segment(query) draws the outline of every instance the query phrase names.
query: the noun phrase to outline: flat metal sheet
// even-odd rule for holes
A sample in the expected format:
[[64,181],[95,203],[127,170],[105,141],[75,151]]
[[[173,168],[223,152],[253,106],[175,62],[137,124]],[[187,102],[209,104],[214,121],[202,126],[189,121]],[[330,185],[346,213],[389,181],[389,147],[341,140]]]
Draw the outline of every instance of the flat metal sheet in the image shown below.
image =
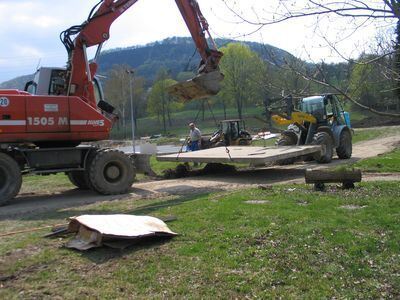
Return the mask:
[[68,232],[77,232],[76,236],[66,244],[66,247],[73,248],[80,250],[87,250],[95,247],[99,247],[106,243],[120,242],[122,240],[133,240],[148,237],[169,237],[176,236],[177,234],[169,229],[167,225],[161,220],[155,217],[118,214],[113,215],[84,215],[70,218],[70,222],[68,228]]
[[[157,233],[165,233],[173,235],[177,233],[172,232],[164,222],[158,218],[147,216],[140,216],[120,214],[116,214],[114,215],[84,215],[71,218],[71,222],[76,222],[98,232],[104,236],[112,236],[129,238]],[[70,222],[70,226],[73,226]]]
[[242,146],[231,146],[227,147],[229,154],[227,152],[226,147],[219,147],[196,151],[162,155],[163,154],[157,155],[157,161],[164,161],[188,162],[211,163],[247,163],[257,165],[289,158],[312,154],[321,151],[321,146],[317,145],[309,145],[305,146],[282,146],[278,147],[276,146],[264,147]]

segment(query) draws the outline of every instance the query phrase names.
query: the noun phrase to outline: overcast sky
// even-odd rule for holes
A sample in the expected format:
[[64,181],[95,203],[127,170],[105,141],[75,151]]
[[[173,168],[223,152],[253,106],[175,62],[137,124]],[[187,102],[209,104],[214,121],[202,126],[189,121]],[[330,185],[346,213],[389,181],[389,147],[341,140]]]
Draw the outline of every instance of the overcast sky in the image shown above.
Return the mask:
[[[80,24],[86,19],[91,7],[96,4],[99,0],[71,0],[65,1],[43,0],[0,0],[0,82],[22,75],[33,73],[38,65],[45,66],[64,66],[66,59],[66,51],[59,39],[60,32],[72,25]],[[298,20],[269,26],[253,34],[247,35],[256,29],[249,25],[240,23],[225,6],[222,0],[198,0],[200,6],[209,23],[212,34],[215,38],[222,37],[256,41],[270,44],[288,51],[302,59],[316,61],[324,60],[328,62],[339,61],[339,57],[329,49],[323,46],[326,42],[319,36],[326,35],[330,41],[337,41],[348,33],[344,32],[351,27],[353,21],[345,22],[338,21],[335,17],[324,21],[324,25],[316,29],[315,25],[316,19]],[[112,24],[110,37],[103,49],[141,45],[173,36],[189,36],[188,31],[173,0],[140,0]],[[366,29],[341,42],[338,47],[347,55],[355,57],[364,49],[365,41],[372,40],[376,33],[376,25],[370,24]],[[274,10],[275,0],[266,1],[262,0],[231,0],[236,4],[235,9],[242,12],[250,18],[255,18],[254,10],[261,14],[266,14]]]

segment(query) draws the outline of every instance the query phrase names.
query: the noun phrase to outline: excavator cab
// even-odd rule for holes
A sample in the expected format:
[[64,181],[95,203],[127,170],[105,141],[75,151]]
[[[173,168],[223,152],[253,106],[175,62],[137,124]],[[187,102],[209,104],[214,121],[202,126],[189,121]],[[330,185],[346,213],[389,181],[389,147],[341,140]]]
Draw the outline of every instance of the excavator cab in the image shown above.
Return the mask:
[[55,68],[41,67],[35,72],[34,79],[26,83],[24,90],[28,92],[33,95],[62,95],[66,93],[64,90],[65,88],[65,79],[66,69],[62,68]]
[[[66,96],[67,95],[66,80],[66,72],[67,72],[65,68],[56,68],[40,67],[34,75],[34,79],[26,83],[24,90],[28,92],[33,95]],[[97,107],[109,115],[107,115],[111,120],[116,121],[118,118],[114,113],[115,108],[110,104],[104,100],[104,95],[102,87],[100,82],[96,76],[95,76],[93,80],[94,95],[96,100]]]
[[[26,83],[24,90],[28,92],[33,95],[67,95],[66,72],[68,71],[64,68],[57,68],[41,67],[35,72],[34,79]],[[94,81],[94,93],[96,98],[96,102],[98,103],[103,100],[104,102],[104,94],[99,80],[95,76]]]

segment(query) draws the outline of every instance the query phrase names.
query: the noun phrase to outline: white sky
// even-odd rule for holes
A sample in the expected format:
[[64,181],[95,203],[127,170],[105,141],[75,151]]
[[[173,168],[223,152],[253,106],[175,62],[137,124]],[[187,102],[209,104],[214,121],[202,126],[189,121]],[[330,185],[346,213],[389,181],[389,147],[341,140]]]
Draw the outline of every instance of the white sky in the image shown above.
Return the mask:
[[[91,8],[99,0],[70,0],[66,1],[42,0],[0,0],[0,82],[22,75],[33,73],[38,65],[45,66],[61,66],[65,64],[66,58],[66,51],[59,39],[59,33],[70,26],[82,23],[86,18]],[[339,61],[339,57],[328,48],[321,46],[327,43],[319,36],[324,35],[328,36],[330,41],[336,41],[345,36],[353,25],[354,20],[346,23],[335,18],[327,18],[319,29],[315,29],[315,19],[304,19],[268,26],[256,33],[251,35],[245,35],[252,31],[256,28],[239,22],[225,6],[222,0],[198,0],[200,6],[209,23],[213,38],[222,37],[230,38],[244,35],[241,39],[266,43],[283,49],[303,59],[315,61],[325,60],[326,62]],[[111,38],[105,45],[103,49],[141,45],[173,36],[190,36],[188,31],[173,0],[140,0],[114,22],[111,28]],[[340,43],[338,47],[348,56],[356,57],[364,48],[365,42],[374,38],[377,28],[370,23],[364,30]],[[242,11],[247,16],[254,19],[256,10],[260,15],[273,11],[276,0],[267,1],[263,0],[227,0],[235,4],[237,10]],[[383,30],[388,26],[384,23]]]

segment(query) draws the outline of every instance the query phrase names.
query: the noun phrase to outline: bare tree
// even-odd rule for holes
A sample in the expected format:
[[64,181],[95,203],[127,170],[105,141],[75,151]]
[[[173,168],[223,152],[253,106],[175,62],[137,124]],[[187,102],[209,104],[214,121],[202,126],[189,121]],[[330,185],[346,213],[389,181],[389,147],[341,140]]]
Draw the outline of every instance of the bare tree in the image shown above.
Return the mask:
[[[243,22],[253,25],[255,29],[251,33],[258,31],[267,26],[274,24],[286,22],[290,20],[304,18],[312,19],[316,28],[320,28],[326,19],[335,16],[343,20],[348,20],[352,26],[348,35],[344,34],[340,37],[341,40],[349,38],[367,25],[373,24],[377,27],[391,28],[391,34],[388,39],[376,43],[375,51],[369,60],[355,61],[345,56],[337,47],[338,41],[330,41],[325,35],[323,38],[328,46],[342,58],[352,64],[375,65],[381,72],[382,77],[392,82],[391,90],[397,104],[397,111],[400,111],[400,0],[381,0],[377,1],[367,0],[345,0],[337,1],[315,0],[294,1],[288,0],[276,0],[276,6],[272,8],[265,5],[264,9],[253,9],[250,17],[238,8],[236,1],[222,0],[230,11]],[[397,113],[382,113],[364,104],[349,93],[349,89],[338,86],[327,78],[324,74],[323,62],[316,65],[315,71],[310,74],[290,63],[286,64],[286,69],[290,70],[299,76],[328,88],[333,91],[343,94],[347,99],[356,105],[382,115],[400,117]]]
[[278,0],[274,2],[278,6],[271,7],[266,5],[263,10],[259,11],[259,7],[252,9],[253,17],[249,17],[239,10],[235,1],[229,0],[222,0],[230,11],[238,18],[242,21],[252,25],[257,26],[255,30],[259,30],[265,26],[284,22],[293,19],[309,17],[318,18],[320,21],[322,17],[334,14],[340,17],[350,18],[354,21],[359,19],[359,23],[354,23],[355,27],[359,28],[371,20],[383,20],[392,24],[397,22],[400,17],[400,0],[343,0],[339,1],[311,0],[296,1],[290,0]]

